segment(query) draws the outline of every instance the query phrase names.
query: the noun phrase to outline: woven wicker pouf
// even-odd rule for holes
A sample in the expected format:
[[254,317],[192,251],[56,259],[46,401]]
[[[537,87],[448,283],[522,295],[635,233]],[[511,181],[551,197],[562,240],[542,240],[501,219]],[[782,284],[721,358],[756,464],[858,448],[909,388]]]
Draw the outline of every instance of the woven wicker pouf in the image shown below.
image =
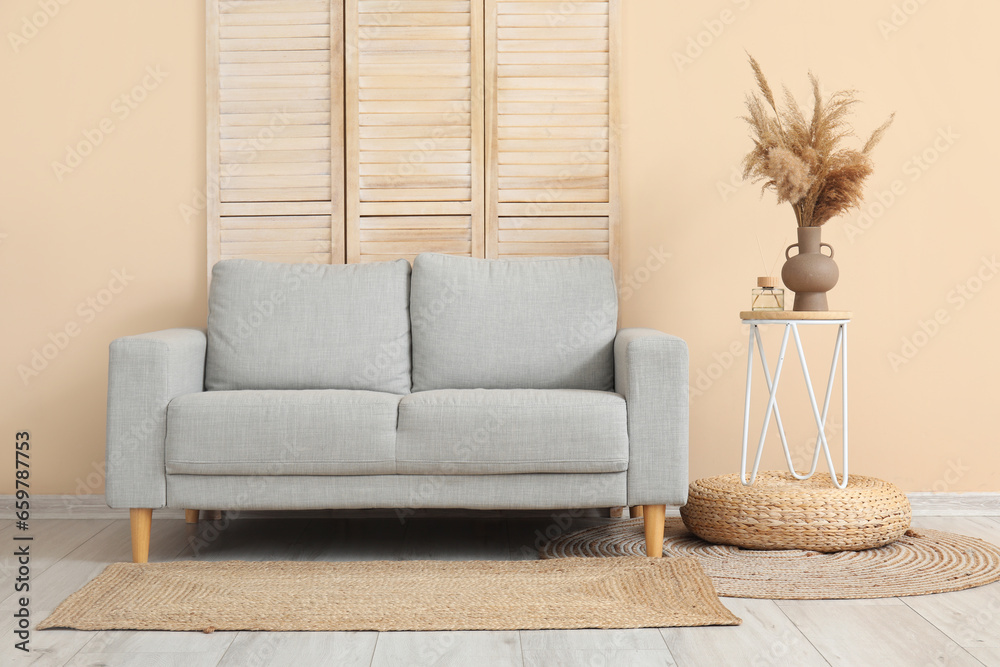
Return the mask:
[[743,486],[738,475],[733,474],[697,480],[690,485],[688,503],[679,509],[685,525],[692,533],[709,542],[759,550],[797,549],[821,552],[856,551],[883,546],[900,538],[910,526],[911,510],[907,497],[894,485],[876,478],[850,475],[847,489],[836,489],[828,475],[817,474],[807,480],[797,480],[786,472],[760,472],[751,487]]

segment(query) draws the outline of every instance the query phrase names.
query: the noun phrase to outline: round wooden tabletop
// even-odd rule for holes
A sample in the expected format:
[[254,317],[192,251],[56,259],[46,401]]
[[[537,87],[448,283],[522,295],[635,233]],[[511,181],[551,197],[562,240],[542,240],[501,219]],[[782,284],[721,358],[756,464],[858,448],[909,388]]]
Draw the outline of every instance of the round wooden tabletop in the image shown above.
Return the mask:
[[852,317],[852,311],[798,311],[784,310],[782,311],[772,310],[766,311],[740,311],[740,320],[802,320],[806,321],[811,320],[850,320]]

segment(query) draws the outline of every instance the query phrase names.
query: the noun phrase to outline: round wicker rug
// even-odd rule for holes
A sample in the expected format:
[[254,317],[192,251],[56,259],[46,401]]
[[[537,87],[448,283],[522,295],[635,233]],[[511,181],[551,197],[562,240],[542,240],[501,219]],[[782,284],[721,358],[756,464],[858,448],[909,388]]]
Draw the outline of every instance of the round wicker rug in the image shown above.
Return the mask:
[[[1000,547],[975,538],[934,530],[910,530],[895,543],[870,550],[833,553],[797,550],[756,551],[705,542],[688,532],[679,518],[666,518],[663,556],[695,556],[712,580],[719,595],[724,597],[778,599],[850,599],[910,596],[961,590],[1000,581]],[[635,556],[645,554],[643,519],[621,521],[568,534],[552,541],[539,550],[542,558]]]

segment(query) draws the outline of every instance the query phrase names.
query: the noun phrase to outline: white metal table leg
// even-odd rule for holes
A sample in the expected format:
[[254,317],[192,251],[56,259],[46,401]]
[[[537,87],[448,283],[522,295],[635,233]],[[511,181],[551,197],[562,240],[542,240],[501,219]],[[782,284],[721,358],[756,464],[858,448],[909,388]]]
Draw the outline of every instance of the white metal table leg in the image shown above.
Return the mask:
[[746,478],[746,464],[749,427],[753,361],[755,340],[755,333],[759,325],[751,323],[748,346],[748,357],[746,381],[744,419],[742,433],[741,464],[741,482],[746,486],[751,485],[755,479],[755,475],[748,481]]
[[[835,342],[834,353],[827,385],[821,419],[824,426],[827,422],[833,384],[836,374],[837,365],[841,348],[842,332],[838,326],[838,335]],[[809,473],[803,476],[798,475],[794,470],[788,453],[786,452],[790,473],[798,479],[807,479],[814,474],[818,465],[819,456],[822,449],[821,438],[817,434],[812,460],[811,468]]]
[[[835,381],[838,362],[841,357],[841,352],[845,351],[844,346],[844,336],[846,332],[843,324],[838,327],[838,332],[835,344],[833,357],[826,390],[821,418],[823,431],[825,434],[825,427],[827,423],[829,410],[831,402],[833,385]],[[839,485],[832,466],[832,458],[828,456],[827,459],[830,466],[831,476],[835,485]],[[817,436],[816,448],[814,456],[818,457],[820,445],[820,440]],[[847,451],[846,444],[846,429],[842,441],[845,444],[844,449],[845,456]],[[846,486],[846,477],[847,471],[845,466],[843,473],[845,478],[842,483]],[[846,415],[846,402],[844,412]]]
[[[847,482],[847,473],[845,468],[842,481],[838,481],[834,464],[825,431],[825,415],[828,410],[829,398],[832,391],[832,383],[835,366],[831,371],[831,375],[826,396],[827,400],[824,406],[824,416],[821,416],[817,403],[806,361],[804,351],[796,324],[790,323],[795,340],[797,350],[803,372],[810,403],[818,430],[819,447],[821,443],[833,483],[840,489],[846,488]],[[839,330],[838,335],[838,342],[842,345],[835,348],[835,358],[840,350],[843,343],[843,330]]]
[[[752,485],[756,478],[758,472],[764,444],[772,412],[776,406],[776,396],[784,361],[790,329],[786,326],[781,345],[773,382],[769,384],[770,393],[765,413],[764,421],[755,456],[751,475],[748,481],[746,477],[747,436],[749,415],[749,387],[752,383],[752,347],[755,341],[751,331],[751,351],[749,355],[747,384],[748,388],[745,406],[744,435],[742,447],[741,464],[741,482],[746,486]],[[763,345],[760,349],[763,355]]]
[[[811,469],[808,473],[801,475],[795,471],[782,422],[778,405],[775,402],[774,409],[775,419],[787,465],[790,472],[796,479],[803,480],[810,478],[815,471],[818,464],[818,448],[815,452]],[[772,389],[772,382],[769,368],[759,328],[755,327],[754,330],[756,341],[758,346],[766,384],[769,391]]]
[[841,338],[842,400],[842,444],[843,448],[842,459],[842,468],[843,484],[842,488],[846,487],[848,483],[848,457],[849,453],[848,424],[848,369],[847,346],[847,324],[842,322],[840,326]]

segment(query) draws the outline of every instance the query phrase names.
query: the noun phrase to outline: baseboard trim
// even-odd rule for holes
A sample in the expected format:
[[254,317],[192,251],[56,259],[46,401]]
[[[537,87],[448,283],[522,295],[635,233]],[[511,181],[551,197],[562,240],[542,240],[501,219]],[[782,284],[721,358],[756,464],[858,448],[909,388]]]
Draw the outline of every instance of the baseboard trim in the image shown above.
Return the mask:
[[906,494],[910,501],[914,516],[982,516],[987,517],[1000,516],[1000,493],[951,493],[914,492]]
[[[989,517],[1000,516],[1000,493],[947,493],[915,492],[908,494],[914,516],[944,516]],[[86,495],[44,495],[32,496],[30,503],[30,517],[36,519],[128,519],[128,509],[113,509],[108,507],[103,494]],[[316,510],[279,512],[258,511],[242,513],[248,517],[260,518],[325,517],[397,517],[396,510]],[[552,514],[551,510],[539,511],[421,510],[416,516],[446,516],[453,515],[538,517]],[[0,495],[0,505],[3,509],[0,521],[14,518],[15,500],[14,495]],[[153,519],[177,519],[185,517],[182,509],[164,508],[153,512]],[[667,516],[678,516],[677,508],[667,508]]]
[[[129,509],[114,509],[107,506],[104,494],[90,494],[88,495],[32,495],[30,499],[30,518],[35,519],[129,519]],[[2,520],[14,518],[15,506],[15,497],[11,495],[0,495],[0,504],[3,508]],[[153,513],[153,519],[168,519],[184,518],[184,512],[180,509],[161,509]]]

